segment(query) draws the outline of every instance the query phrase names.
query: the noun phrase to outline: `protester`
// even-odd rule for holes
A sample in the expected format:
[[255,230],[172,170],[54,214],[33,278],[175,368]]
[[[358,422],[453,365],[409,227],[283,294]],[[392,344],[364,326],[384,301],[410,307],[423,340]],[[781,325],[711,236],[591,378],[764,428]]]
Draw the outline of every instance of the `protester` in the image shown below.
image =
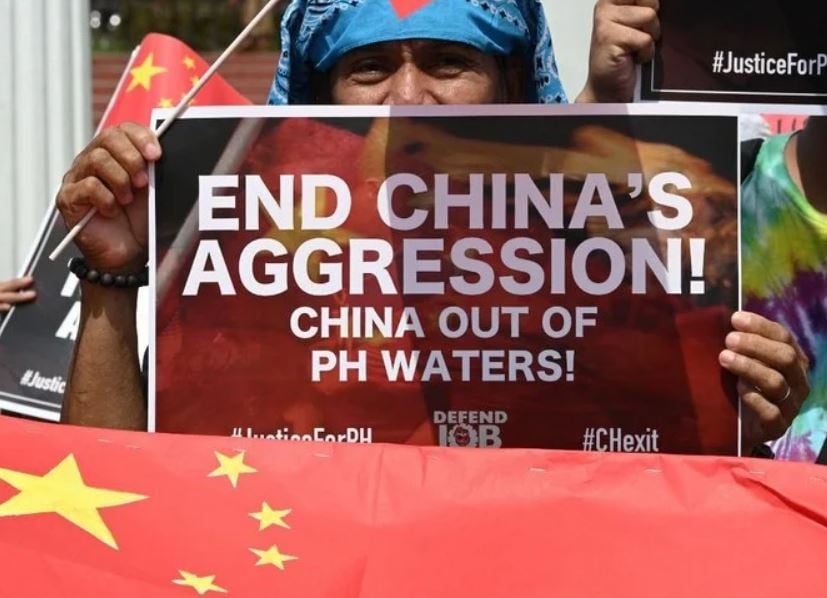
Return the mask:
[[34,281],[32,277],[29,276],[21,278],[14,279],[4,282],[0,280],[0,320],[13,306],[33,301],[36,297],[36,292],[33,288]]
[[[448,2],[436,0],[400,20],[388,0],[293,0],[282,21],[283,51],[269,103],[409,104],[530,102],[561,103],[567,101],[557,73],[550,36],[539,1]],[[58,196],[58,204],[68,225],[74,225],[92,205],[101,212],[76,240],[91,268],[115,275],[136,274],[147,262],[147,163],[159,159],[162,150],[149,129],[129,124],[102,133],[78,156]],[[63,419],[75,424],[142,429],[146,426],[146,403],[141,387],[134,323],[135,291],[82,282],[83,314]],[[796,375],[796,364],[784,367],[775,356],[790,351],[793,344],[780,342],[781,327],[758,317],[741,314],[732,320],[749,351],[733,344],[722,355],[722,365],[743,379],[747,388],[762,388],[762,393],[750,391],[748,403],[757,414],[756,441],[779,436],[807,392],[807,381]],[[589,79],[578,101],[630,101],[637,62],[650,59],[659,28],[657,17],[658,0],[601,0],[596,6]]]
[[[789,351],[790,337],[786,330],[776,329],[777,340],[787,342],[777,346],[780,358],[794,368],[808,366],[812,389],[795,420],[796,410],[791,408],[783,416],[793,424],[773,446],[778,457],[786,460],[815,461],[827,438],[827,287],[827,172],[823,165],[827,149],[827,117],[813,117],[800,133],[774,136],[765,141],[742,191],[742,222],[743,290],[745,308],[782,323],[792,331],[797,342],[792,343],[798,354]],[[762,404],[756,390],[747,388],[742,395],[747,404]],[[780,379],[774,382],[778,395],[785,389]],[[773,409],[784,410],[785,401],[780,401]]]

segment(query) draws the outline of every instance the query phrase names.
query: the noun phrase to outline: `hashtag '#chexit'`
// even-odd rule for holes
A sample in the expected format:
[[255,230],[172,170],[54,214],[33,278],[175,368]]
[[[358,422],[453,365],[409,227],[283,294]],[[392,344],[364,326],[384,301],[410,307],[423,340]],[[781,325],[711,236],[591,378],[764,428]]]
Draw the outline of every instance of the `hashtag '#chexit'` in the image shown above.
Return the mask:
[[583,437],[582,447],[584,451],[589,451],[593,450],[594,446],[595,438],[595,429],[590,427],[585,430]]
[[724,51],[718,50],[720,51],[716,51],[713,61],[713,73],[720,73],[723,67],[724,61]]

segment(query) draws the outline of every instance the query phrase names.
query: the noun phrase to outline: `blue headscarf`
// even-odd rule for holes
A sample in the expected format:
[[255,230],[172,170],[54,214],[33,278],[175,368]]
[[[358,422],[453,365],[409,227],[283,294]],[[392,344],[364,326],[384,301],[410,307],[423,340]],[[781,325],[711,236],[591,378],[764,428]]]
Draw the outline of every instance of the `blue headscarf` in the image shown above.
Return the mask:
[[311,73],[328,71],[346,53],[358,47],[377,43],[407,39],[431,39],[465,43],[485,53],[500,55],[522,53],[533,79],[524,101],[528,103],[566,103],[567,99],[559,78],[550,35],[540,0],[292,0],[283,17],[281,32],[282,51],[268,103],[278,105],[311,103],[310,81]]

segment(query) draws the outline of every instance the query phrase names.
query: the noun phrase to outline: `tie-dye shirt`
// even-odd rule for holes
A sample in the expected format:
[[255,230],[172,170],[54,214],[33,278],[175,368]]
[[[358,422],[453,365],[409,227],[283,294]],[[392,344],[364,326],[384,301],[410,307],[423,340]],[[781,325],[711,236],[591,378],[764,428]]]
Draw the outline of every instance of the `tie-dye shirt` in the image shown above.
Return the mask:
[[827,215],[816,210],[792,179],[786,167],[784,151],[791,135],[783,135],[769,138],[760,150],[754,170],[745,182],[742,192],[742,244],[743,308],[787,326],[794,334],[811,361],[810,380],[811,392],[788,432],[772,445],[778,459],[812,462],[816,460],[827,437]]

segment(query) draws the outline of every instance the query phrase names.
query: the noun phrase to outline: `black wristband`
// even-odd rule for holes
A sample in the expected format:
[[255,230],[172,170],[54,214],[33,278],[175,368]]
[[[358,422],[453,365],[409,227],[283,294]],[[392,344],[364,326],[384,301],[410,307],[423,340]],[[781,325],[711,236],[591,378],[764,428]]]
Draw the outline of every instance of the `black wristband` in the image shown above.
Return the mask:
[[143,271],[133,274],[114,274],[101,272],[97,270],[89,268],[84,258],[78,257],[70,259],[68,266],[70,271],[78,278],[93,284],[98,284],[105,287],[128,288],[137,288],[147,286],[149,277],[148,267],[144,267]]

